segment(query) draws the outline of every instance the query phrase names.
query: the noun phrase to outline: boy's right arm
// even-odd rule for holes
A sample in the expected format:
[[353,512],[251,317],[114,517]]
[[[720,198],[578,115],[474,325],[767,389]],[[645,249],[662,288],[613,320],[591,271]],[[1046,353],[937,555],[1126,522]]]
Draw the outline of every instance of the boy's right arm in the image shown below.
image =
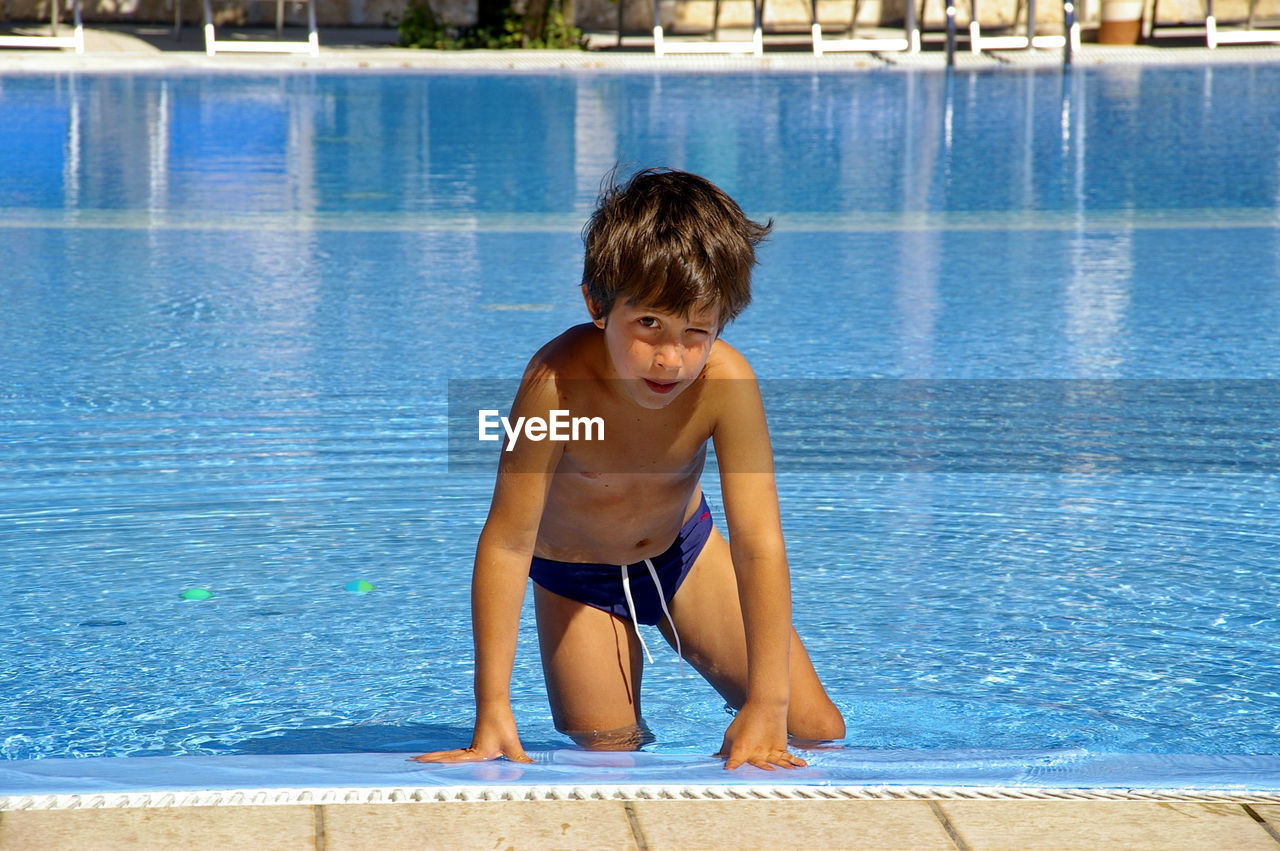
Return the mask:
[[457,762],[487,760],[502,757],[521,762],[529,762],[520,742],[510,702],[510,680],[514,662],[519,618],[529,568],[529,555],[486,542],[490,524],[486,522],[486,532],[481,534],[472,581],[472,615],[475,662],[474,688],[476,707],[476,720],[471,744],[467,748],[424,754],[413,759],[420,762]]
[[[510,681],[514,663],[519,620],[535,543],[552,475],[560,459],[563,443],[531,440],[517,440],[511,451],[502,452],[491,508],[477,546],[471,589],[475,671],[476,722],[470,747],[424,754],[412,759],[421,762],[460,762],[486,760],[505,756],[513,761],[530,762],[521,745],[510,702]],[[535,416],[546,418],[558,400],[553,381],[526,377],[512,407],[511,418]]]

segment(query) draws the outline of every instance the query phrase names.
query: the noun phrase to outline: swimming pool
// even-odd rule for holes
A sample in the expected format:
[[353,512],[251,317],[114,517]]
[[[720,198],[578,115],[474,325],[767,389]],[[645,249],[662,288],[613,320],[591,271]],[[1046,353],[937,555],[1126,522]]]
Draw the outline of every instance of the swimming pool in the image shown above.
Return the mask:
[[[976,778],[1102,786],[1176,783],[1280,789],[1280,529],[1276,458],[1280,307],[1280,66],[954,74],[741,75],[627,74],[20,76],[0,80],[0,567],[6,588],[0,625],[0,745],[10,792],[61,759],[91,757],[117,774],[170,764],[138,756],[239,759],[285,774],[299,760],[414,752],[465,743],[470,731],[469,563],[492,478],[448,453],[449,381],[512,378],[541,341],[579,320],[580,226],[612,164],[667,164],[703,173],[778,228],[762,253],[754,305],[725,334],[768,380],[798,626],[849,726],[845,749],[814,754],[815,781],[962,782]],[[698,777],[728,723],[721,701],[664,651],[646,673],[646,714],[659,740],[628,769]],[[573,776],[592,776],[593,763],[552,730],[527,610],[512,691],[526,746]],[[469,782],[475,773],[413,767],[414,783]],[[193,586],[215,593],[203,603],[178,599]],[[365,595],[343,590],[361,578],[377,586]]]

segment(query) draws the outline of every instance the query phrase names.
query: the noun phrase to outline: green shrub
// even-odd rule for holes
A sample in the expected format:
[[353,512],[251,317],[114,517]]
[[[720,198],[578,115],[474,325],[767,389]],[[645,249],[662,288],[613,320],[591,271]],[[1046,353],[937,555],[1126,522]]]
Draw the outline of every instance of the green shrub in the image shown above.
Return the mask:
[[512,8],[509,2],[489,16],[491,22],[464,27],[444,26],[426,0],[410,0],[404,16],[398,24],[400,46],[440,50],[477,49],[586,49],[586,39],[580,28],[565,24],[559,0],[544,4],[541,16],[535,13],[537,3],[530,3],[532,15],[519,13]]

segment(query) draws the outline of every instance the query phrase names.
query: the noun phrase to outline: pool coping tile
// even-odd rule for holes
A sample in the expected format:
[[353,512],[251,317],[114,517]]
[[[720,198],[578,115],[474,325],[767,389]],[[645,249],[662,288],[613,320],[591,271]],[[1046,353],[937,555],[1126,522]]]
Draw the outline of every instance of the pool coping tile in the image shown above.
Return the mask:
[[139,808],[7,811],[0,814],[0,851],[47,851],[74,850],[113,851],[117,849],[171,851],[217,848],[255,848],[273,851],[311,851],[316,848],[316,820],[311,807],[222,806],[218,807]]
[[639,835],[648,851],[715,849],[779,848],[830,849],[856,848],[860,851],[890,851],[906,848],[924,851],[954,851],[955,846],[926,801],[864,801],[741,800],[737,801],[638,801],[633,804]]
[[1280,804],[1261,803],[1118,800],[965,800],[931,798],[894,800],[694,799],[431,801],[412,803],[337,803],[320,805],[180,806],[0,811],[0,851],[125,848],[164,851],[201,848],[317,849],[321,851],[360,851],[398,847],[426,848],[625,849],[640,851],[797,847],[960,851],[1114,849],[1176,848],[1275,851],[1280,848]]
[[[808,37],[771,38],[763,56],[684,53],[659,57],[653,53],[651,37],[629,35],[626,48],[618,49],[614,33],[589,32],[591,50],[487,50],[437,51],[398,47],[395,30],[385,27],[325,27],[320,32],[320,55],[229,53],[207,56],[198,27],[190,28],[178,39],[164,27],[126,23],[94,23],[85,27],[85,54],[56,50],[0,49],[0,73],[54,73],[70,71],[132,73],[151,71],[222,72],[407,70],[445,72],[496,70],[507,72],[540,71],[717,73],[722,72],[842,73],[890,69],[940,71],[946,67],[946,54],[935,44],[916,53],[874,52],[832,52],[816,57],[808,47]],[[1244,44],[1210,48],[1205,44],[1170,44],[1108,45],[1087,41],[1072,55],[1074,67],[1200,64],[1266,64],[1280,62],[1280,44]],[[1064,56],[1060,49],[985,51],[977,56],[966,50],[955,53],[955,69],[962,71],[1063,67]]]
[[1259,822],[1259,826],[1268,832],[1280,848],[1280,804],[1245,804],[1245,809],[1255,820]]
[[603,800],[599,801],[565,801],[433,802],[417,804],[380,805],[342,804],[315,807],[323,851],[378,851],[390,848],[447,849],[549,848],[564,849],[629,849],[639,851],[624,802]]
[[1217,803],[1118,801],[941,801],[937,806],[955,832],[958,847],[965,851],[999,851],[1003,849],[1073,851],[1177,848],[1181,851],[1220,851],[1226,847],[1238,851],[1275,851],[1280,846],[1240,803]]

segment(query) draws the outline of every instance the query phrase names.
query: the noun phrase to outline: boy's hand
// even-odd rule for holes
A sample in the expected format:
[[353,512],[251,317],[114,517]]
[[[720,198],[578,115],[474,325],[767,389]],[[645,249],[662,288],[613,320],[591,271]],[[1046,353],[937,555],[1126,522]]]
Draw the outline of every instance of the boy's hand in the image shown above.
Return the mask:
[[780,709],[759,708],[748,700],[726,731],[721,749],[715,756],[726,758],[725,768],[730,770],[748,764],[767,770],[773,770],[775,766],[790,768],[804,767],[808,763],[787,751],[786,707]]
[[527,763],[533,762],[525,753],[519,739],[513,715],[508,710],[502,717],[477,719],[471,745],[466,748],[427,753],[411,758],[411,761],[426,763],[446,763],[483,761],[504,757],[511,761]]

